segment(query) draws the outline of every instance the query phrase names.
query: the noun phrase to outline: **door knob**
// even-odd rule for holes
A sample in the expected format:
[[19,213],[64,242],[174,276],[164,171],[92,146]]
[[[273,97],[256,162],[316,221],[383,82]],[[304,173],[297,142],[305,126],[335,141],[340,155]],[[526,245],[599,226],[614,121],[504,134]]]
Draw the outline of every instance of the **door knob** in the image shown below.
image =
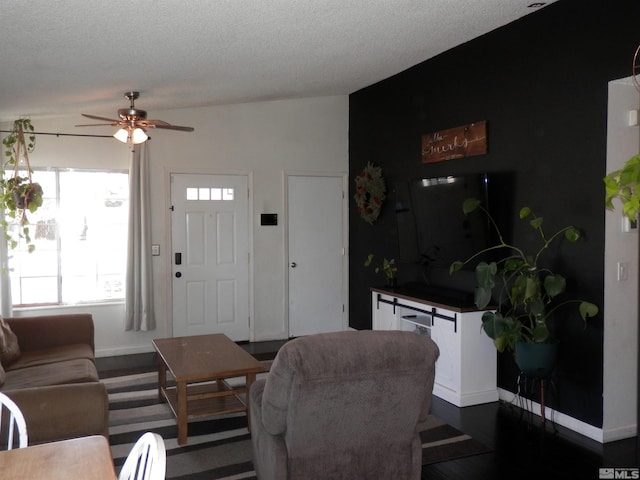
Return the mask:
[[180,278],[182,276],[181,272],[176,272],[175,275],[176,278]]
[[292,262],[291,264],[291,268],[295,268],[297,267],[297,263],[296,262]]

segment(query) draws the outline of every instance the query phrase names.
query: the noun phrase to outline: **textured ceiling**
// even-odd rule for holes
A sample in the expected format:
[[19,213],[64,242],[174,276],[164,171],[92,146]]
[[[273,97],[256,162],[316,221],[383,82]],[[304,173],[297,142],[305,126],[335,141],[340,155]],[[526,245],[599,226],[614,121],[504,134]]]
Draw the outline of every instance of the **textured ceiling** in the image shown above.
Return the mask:
[[11,120],[22,115],[37,117],[84,112],[113,117],[117,109],[128,106],[122,94],[130,89],[142,91],[136,106],[151,111],[175,108],[351,93],[397,73],[449,49],[537,10],[528,7],[534,0],[89,0],[3,0],[0,12],[0,121]]

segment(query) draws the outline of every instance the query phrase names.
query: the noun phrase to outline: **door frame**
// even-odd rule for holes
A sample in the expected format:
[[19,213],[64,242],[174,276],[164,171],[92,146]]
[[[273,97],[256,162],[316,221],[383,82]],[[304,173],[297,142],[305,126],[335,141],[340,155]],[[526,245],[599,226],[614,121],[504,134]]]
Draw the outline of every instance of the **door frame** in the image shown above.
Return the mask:
[[284,198],[283,213],[284,211],[283,233],[284,237],[283,246],[284,250],[283,255],[284,262],[283,267],[283,290],[284,296],[283,301],[284,323],[286,327],[287,335],[290,335],[289,302],[289,267],[290,263],[289,252],[289,198],[288,183],[289,177],[303,176],[306,177],[341,177],[343,194],[342,203],[342,241],[344,252],[342,259],[342,301],[343,305],[342,324],[342,329],[345,330],[349,328],[349,295],[348,287],[349,283],[349,246],[348,241],[349,237],[348,198],[348,173],[343,171],[329,172],[325,172],[290,170],[285,170],[282,177]]
[[165,230],[167,250],[164,263],[166,273],[165,289],[169,293],[166,297],[167,319],[168,323],[166,327],[167,335],[173,337],[173,277],[172,273],[173,267],[172,262],[173,258],[171,204],[171,175],[191,175],[195,174],[212,175],[244,176],[247,178],[248,194],[247,228],[248,238],[249,261],[247,265],[248,271],[248,285],[249,337],[249,341],[254,341],[255,314],[254,309],[254,286],[253,263],[254,259],[253,242],[253,172],[244,170],[217,170],[168,167],[164,166],[164,179],[166,196],[165,205]]

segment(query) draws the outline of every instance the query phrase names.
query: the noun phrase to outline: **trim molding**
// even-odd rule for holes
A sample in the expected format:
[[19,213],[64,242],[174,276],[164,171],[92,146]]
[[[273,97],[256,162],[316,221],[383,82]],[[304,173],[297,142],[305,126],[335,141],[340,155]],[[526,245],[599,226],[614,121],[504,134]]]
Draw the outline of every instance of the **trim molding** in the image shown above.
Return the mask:
[[110,348],[96,349],[95,354],[95,358],[113,357],[136,354],[145,353],[151,353],[155,352],[154,347],[150,344],[142,344],[144,345]]
[[[589,424],[562,413],[547,406],[545,409],[545,418],[586,437],[601,443],[610,442],[632,437],[637,434],[637,425],[631,425],[621,428],[606,430],[602,428],[593,426]],[[529,399],[523,405],[525,410],[535,415],[540,416],[540,404]],[[516,394],[507,390],[499,388],[499,399],[508,403],[513,403],[516,397]],[[522,406],[518,402],[517,406]]]

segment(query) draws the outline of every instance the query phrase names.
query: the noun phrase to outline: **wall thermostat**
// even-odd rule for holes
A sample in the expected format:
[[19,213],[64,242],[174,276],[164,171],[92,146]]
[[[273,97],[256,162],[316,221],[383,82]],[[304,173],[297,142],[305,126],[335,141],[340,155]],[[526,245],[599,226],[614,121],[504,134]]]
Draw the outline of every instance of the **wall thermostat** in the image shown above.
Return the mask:
[[265,213],[261,214],[261,225],[264,226],[276,226],[277,224],[277,214],[273,213]]

